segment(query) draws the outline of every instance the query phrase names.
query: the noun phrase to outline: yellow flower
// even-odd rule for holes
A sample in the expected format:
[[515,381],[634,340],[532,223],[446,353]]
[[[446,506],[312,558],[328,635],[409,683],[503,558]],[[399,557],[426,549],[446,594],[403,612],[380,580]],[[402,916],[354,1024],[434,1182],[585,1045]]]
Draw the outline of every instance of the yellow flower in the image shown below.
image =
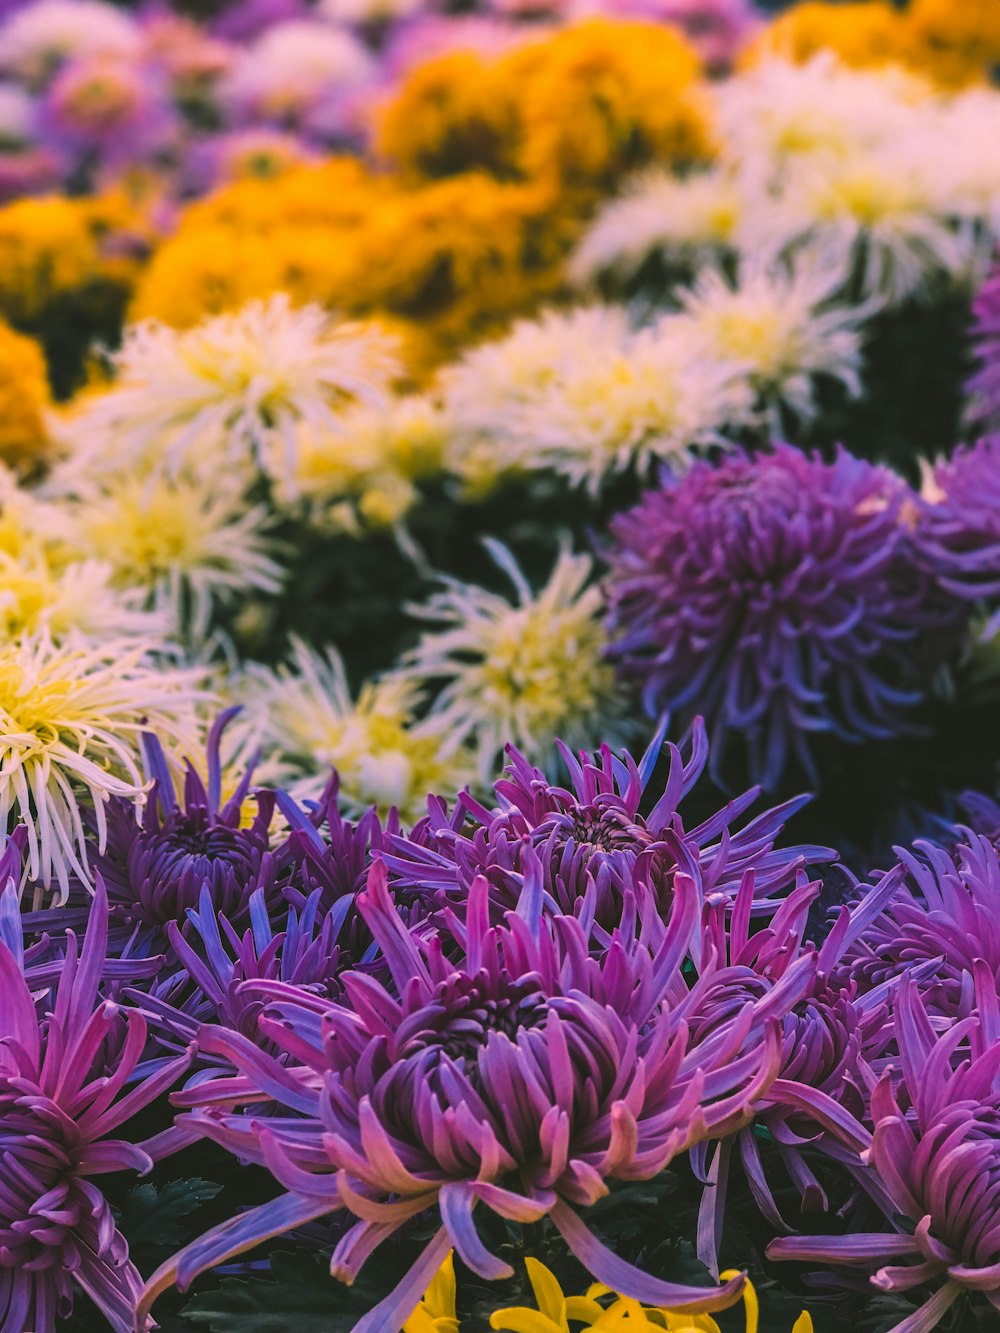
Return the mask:
[[907,16],[913,43],[913,59],[944,83],[960,85],[982,79],[1000,60],[1000,6],[988,0],[912,0]]
[[818,0],[806,0],[777,17],[767,26],[745,54],[745,63],[754,63],[762,58],[777,56],[803,64],[821,50],[833,50],[844,64],[855,68],[905,61],[908,49],[908,33],[905,18],[885,0],[859,0],[855,3],[823,3]]
[[50,399],[46,365],[41,348],[34,340],[17,333],[0,321],[0,459],[14,463],[33,460],[46,451],[49,441],[44,417],[50,406]]
[[449,1253],[417,1308],[403,1326],[403,1333],[459,1333],[459,1323],[456,1312],[456,1286],[453,1251]]
[[505,177],[516,173],[516,150],[520,133],[516,89],[512,82],[498,75],[496,63],[473,51],[455,51],[416,66],[378,118],[376,148],[395,168],[416,177],[437,177],[455,174],[475,168]]
[[559,180],[565,187],[604,192],[628,173],[655,161],[686,164],[711,157],[713,146],[706,109],[697,82],[701,64],[695,50],[675,30],[659,24],[593,19],[509,52],[498,62],[498,76],[507,78],[518,99],[523,128],[518,160],[525,176]]
[[[550,1270],[535,1259],[529,1258],[525,1261],[537,1308],[512,1307],[494,1312],[489,1320],[491,1328],[516,1333],[570,1333],[570,1322],[607,1333],[659,1333],[720,1333],[719,1325],[707,1314],[673,1312],[669,1310],[646,1307],[599,1284],[592,1285],[584,1296],[565,1296],[557,1280]],[[748,1280],[743,1290],[747,1333],[757,1333],[759,1313],[757,1298],[752,1285]],[[792,1333],[812,1333],[813,1326],[808,1312],[804,1312],[792,1327]],[[720,1275],[724,1281],[739,1275],[735,1269]]]

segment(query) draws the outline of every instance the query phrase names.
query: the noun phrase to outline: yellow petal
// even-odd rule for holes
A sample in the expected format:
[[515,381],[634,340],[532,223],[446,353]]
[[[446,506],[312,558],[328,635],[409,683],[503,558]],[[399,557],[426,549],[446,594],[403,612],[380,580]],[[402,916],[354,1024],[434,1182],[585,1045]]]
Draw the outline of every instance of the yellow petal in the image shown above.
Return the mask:
[[814,1328],[811,1316],[808,1311],[803,1311],[792,1327],[791,1333],[814,1333]]
[[547,1316],[559,1329],[568,1329],[566,1324],[565,1299],[562,1289],[554,1275],[546,1266],[530,1256],[525,1261],[529,1279],[540,1311]]
[[506,1330],[510,1333],[568,1333],[568,1327],[565,1322],[558,1324],[540,1312],[523,1307],[512,1307],[496,1311],[490,1317],[490,1327],[495,1330]]

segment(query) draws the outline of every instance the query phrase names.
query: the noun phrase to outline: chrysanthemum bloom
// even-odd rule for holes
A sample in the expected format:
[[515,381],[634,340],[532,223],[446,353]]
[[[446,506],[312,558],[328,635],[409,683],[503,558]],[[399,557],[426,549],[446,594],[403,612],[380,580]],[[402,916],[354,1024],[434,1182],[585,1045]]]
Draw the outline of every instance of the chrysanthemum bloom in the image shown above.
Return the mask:
[[210,730],[206,747],[207,773],[204,780],[188,758],[185,763],[182,800],[178,800],[173,777],[159,738],[147,733],[142,739],[146,769],[152,782],[138,822],[133,803],[113,798],[107,813],[108,833],[105,846],[91,861],[104,880],[113,918],[131,925],[162,927],[172,920],[184,925],[188,910],[198,906],[203,888],[208,887],[214,908],[234,925],[242,925],[252,894],[262,886],[274,887],[274,859],[269,850],[269,829],[274,809],[274,793],[255,792],[257,809],[251,822],[244,827],[243,809],[254,771],[248,766],[229,799],[223,800],[220,746],[225,727],[239,710],[234,708],[221,713]]
[[759,24],[759,16],[754,6],[746,0],[603,0],[599,7],[603,12],[624,17],[642,17],[671,24],[680,29],[700,56],[710,73],[719,74],[727,71],[750,35]]
[[199,193],[236,181],[251,179],[272,179],[292,169],[309,163],[315,156],[309,145],[296,135],[264,127],[202,137],[192,144],[184,162],[184,178],[192,190]]
[[777,1239],[767,1250],[771,1258],[878,1269],[870,1280],[877,1290],[902,1293],[930,1285],[936,1289],[920,1308],[893,1327],[892,1333],[922,1333],[935,1327],[961,1295],[978,1295],[1000,1310],[1000,1228],[996,1204],[1000,1167],[1000,1024],[994,978],[978,963],[975,988],[978,1013],[937,1036],[912,979],[903,981],[896,1004],[896,1027],[903,1087],[891,1070],[878,1081],[871,1095],[872,1134],[833,1100],[801,1088],[798,1101],[865,1162],[887,1203],[887,1229],[883,1232],[850,1232],[841,1236],[800,1236]]
[[103,851],[107,836],[106,806],[111,797],[140,798],[145,782],[139,759],[139,733],[147,728],[193,753],[195,728],[190,705],[203,694],[197,688],[201,672],[147,665],[149,646],[128,641],[104,643],[100,648],[56,647],[44,636],[0,648],[0,834],[8,834],[15,816],[27,823],[30,875],[37,899],[56,880],[61,898],[68,896],[71,871],[88,883],[90,878],[81,804],[83,791],[95,820],[97,846]]
[[896,889],[903,873],[900,867],[871,890],[863,906],[842,910],[819,952],[803,947],[809,910],[820,891],[819,883],[801,879],[765,926],[750,934],[754,887],[750,876],[744,877],[729,914],[718,904],[707,910],[700,952],[729,962],[732,980],[721,986],[709,985],[691,1025],[694,1036],[721,1023],[750,996],[759,999],[798,987],[793,1007],[783,1003],[783,1037],[779,1078],[761,1100],[754,1124],[717,1144],[698,1144],[692,1155],[695,1171],[705,1181],[697,1237],[698,1255],[710,1270],[716,1273],[732,1170],[738,1164],[764,1220],[781,1232],[793,1231],[782,1215],[759,1149],[759,1131],[765,1130],[798,1194],[801,1212],[827,1211],[826,1190],[802,1150],[820,1141],[824,1131],[785,1096],[788,1081],[817,1090],[861,1117],[867,1107],[866,1071],[887,1049],[894,1036],[885,999],[890,986],[875,987],[859,998],[843,959]]
[[784,408],[795,421],[808,423],[815,415],[815,384],[822,379],[838,381],[852,398],[861,395],[861,329],[875,308],[836,301],[840,277],[802,260],[787,267],[750,262],[742,264],[738,279],[731,283],[718,269],[703,268],[689,289],[676,292],[685,323],[696,340],[704,342],[707,354],[742,364],[771,420],[772,429],[780,429]]
[[33,88],[43,87],[66,60],[75,57],[110,54],[127,58],[136,54],[140,41],[139,29],[132,17],[114,5],[97,0],[41,0],[17,9],[0,27],[0,69],[17,77]]
[[79,440],[81,462],[103,455],[105,466],[117,467],[152,456],[164,457],[174,465],[215,469],[256,461],[267,470],[279,470],[293,461],[295,425],[301,421],[316,429],[336,429],[338,411],[353,403],[384,404],[388,382],[399,372],[391,340],[373,326],[338,322],[317,305],[293,308],[287,295],[278,294],[182,332],[149,321],[129,328],[115,362],[119,381],[111,391],[88,402],[74,420],[74,438]]
[[908,25],[915,38],[917,56],[926,62],[928,69],[945,81],[959,84],[981,80],[1000,60],[1000,22],[995,7],[986,0],[969,0],[956,11],[944,0],[913,0],[907,11]]
[[923,543],[943,587],[954,597],[975,600],[997,597],[1000,593],[1000,435],[992,435],[971,446],[959,446],[950,457],[927,468],[922,494],[924,502],[919,519]]
[[815,161],[847,160],[866,149],[899,141],[908,135],[931,133],[939,105],[933,85],[896,67],[879,70],[852,70],[839,63],[831,52],[824,52],[801,65],[773,58],[718,84],[714,92],[714,111],[725,161],[738,166],[751,177],[768,186],[793,176],[792,170]]
[[[209,1029],[200,1037],[203,1048],[230,1058],[242,1077],[179,1094],[180,1103],[201,1108],[181,1119],[181,1127],[208,1135],[244,1159],[267,1164],[289,1193],[212,1231],[163,1266],[149,1283],[140,1313],[175,1280],[184,1286],[201,1270],[292,1226],[343,1206],[358,1219],[334,1251],[332,1273],[350,1282],[368,1255],[412,1216],[436,1208],[441,1226],[397,1289],[355,1325],[356,1333],[397,1328],[412,1312],[452,1246],[468,1266],[488,1280],[513,1275],[509,1266],[487,1250],[475,1227],[474,1209],[480,1205],[518,1223],[549,1217],[594,1277],[645,1303],[716,1310],[734,1303],[743,1287],[741,1275],[714,1292],[661,1282],[617,1257],[595,1237],[578,1211],[607,1194],[610,1179],[649,1179],[695,1142],[745,1124],[772,1077],[777,1051],[775,1027],[750,1002],[733,1021],[694,1045],[684,1020],[697,998],[680,971],[701,904],[693,882],[679,884],[670,927],[656,953],[615,936],[603,960],[589,959],[584,926],[572,917],[545,918],[540,891],[530,890],[502,927],[490,926],[487,881],[473,882],[466,922],[453,937],[464,945],[464,960],[452,964],[436,931],[423,940],[406,930],[386,889],[384,867],[375,866],[357,905],[382,950],[392,986],[356,972],[344,975],[345,1004],[317,1001],[290,987],[271,984],[260,1031],[302,1064],[282,1064],[236,1034]],[[297,1121],[265,1113],[264,1103],[275,1101],[300,1113]],[[252,1118],[234,1109],[254,1105]]]
[[862,3],[817,3],[811,0],[796,4],[768,24],[747,54],[748,60],[753,61],[772,56],[800,63],[808,61],[821,52],[834,52],[840,61],[852,69],[906,63],[910,45],[906,19],[887,0],[866,0]]
[[525,470],[549,468],[596,494],[607,474],[633,467],[644,470],[654,459],[675,465],[688,462],[695,447],[719,443],[724,427],[745,422],[751,414],[753,395],[740,362],[712,355],[702,339],[696,339],[680,317],[667,317],[654,327],[637,330],[612,347],[588,342],[574,359],[562,359],[532,393],[511,404],[495,432],[501,443],[509,441],[514,463]]
[[290,506],[302,505],[316,525],[354,534],[397,525],[419,498],[418,482],[443,472],[450,427],[445,415],[431,398],[414,396],[397,398],[382,409],[358,408],[344,413],[338,431],[318,434],[307,429],[298,432],[293,473],[286,478],[278,478],[277,493],[280,502]]
[[739,452],[715,467],[700,462],[681,480],[670,479],[614,521],[607,593],[618,658],[626,676],[639,682],[649,712],[669,710],[678,721],[705,713],[717,765],[732,732],[746,741],[751,769],[766,786],[776,784],[792,754],[811,772],[809,733],[826,730],[848,740],[897,734],[925,684],[916,650],[929,631],[937,630],[935,653],[947,651],[954,607],[943,606],[933,578],[914,567],[920,551],[909,520],[919,502],[905,482],[888,470],[840,452],[831,464],[780,443],[770,453],[751,458]]
[[893,304],[932,288],[934,280],[967,280],[974,276],[977,243],[971,229],[953,225],[948,191],[921,134],[913,134],[904,142],[893,141],[840,158],[818,159],[804,165],[787,187],[780,206],[764,224],[760,240],[789,248],[803,247],[822,266],[845,273],[863,297],[880,297]]
[[45,419],[51,403],[46,363],[41,347],[32,339],[17,333],[0,320],[0,458],[6,463],[33,465],[49,451],[49,431]]
[[[116,1333],[134,1333],[134,1309],[143,1285],[109,1205],[91,1178],[109,1172],[151,1169],[158,1144],[108,1137],[171,1086],[189,1061],[187,1054],[167,1062],[153,1075],[131,1084],[145,1044],[146,1026],[141,1016],[100,996],[107,938],[107,906],[99,880],[82,951],[70,931],[57,985],[38,994],[25,979],[20,935],[5,928],[0,943],[0,972],[4,996],[0,1050],[0,1134],[5,1148],[0,1172],[0,1318],[5,1329],[52,1333],[58,1322],[70,1318],[76,1288],[91,1298]],[[9,885],[3,893],[5,924],[17,918],[17,891]]]
[[994,270],[977,294],[973,305],[975,348],[979,369],[967,386],[970,401],[969,413],[972,418],[1000,425],[1000,268]]
[[280,22],[263,33],[248,49],[225,83],[224,96],[237,120],[259,119],[288,128],[306,126],[310,117],[326,105],[366,87],[373,80],[375,64],[363,44],[352,34],[306,18]]
[[[635,1333],[710,1333],[720,1333],[719,1324],[706,1313],[694,1311],[689,1313],[646,1307],[599,1284],[592,1284],[584,1295],[566,1297],[554,1274],[535,1258],[527,1257],[525,1265],[537,1308],[519,1306],[495,1311],[490,1317],[490,1328],[517,1333],[569,1333],[570,1321],[591,1329]],[[743,1291],[747,1333],[757,1333],[758,1301],[753,1285],[747,1279]],[[792,1326],[791,1333],[813,1333],[812,1317],[805,1310]],[[404,1333],[431,1333],[431,1327],[413,1320],[405,1326]],[[731,1280],[737,1273],[731,1269],[722,1275],[723,1280]],[[437,1292],[428,1291],[428,1303]]]
[[103,165],[124,165],[144,159],[167,147],[178,134],[180,123],[168,101],[167,92],[156,72],[137,63],[134,55],[127,58],[102,54],[72,61],[58,72],[43,98],[39,113],[40,132],[48,144],[69,157],[68,170],[96,159]]
[[559,735],[572,745],[592,743],[620,709],[615,694],[615,673],[605,658],[606,640],[601,618],[603,602],[599,589],[591,583],[592,560],[562,550],[547,582],[537,593],[530,587],[509,549],[487,538],[487,550],[513,586],[516,600],[452,578],[443,578],[443,588],[422,605],[409,608],[411,614],[440,627],[423,635],[401,666],[402,679],[440,682],[430,715],[455,744],[475,743],[480,781],[487,783],[507,740],[546,768],[554,759],[554,742]]
[[[987,966],[1000,988],[1000,851],[987,837],[974,835],[966,830],[961,843],[951,850],[922,840],[912,849],[896,848],[908,876],[869,922],[844,955],[837,973],[844,983],[851,979],[865,991],[920,969],[922,995],[934,1011],[957,1019],[967,1015],[973,1003],[972,984],[976,963]],[[868,891],[861,899],[862,908],[877,889]]]
[[259,727],[259,740],[269,758],[285,765],[283,775],[303,778],[294,791],[304,798],[320,795],[331,766],[337,770],[346,807],[360,810],[376,805],[384,815],[394,807],[405,817],[419,817],[429,792],[459,786],[468,776],[469,764],[434,720],[417,721],[418,683],[398,677],[369,681],[353,701],[342,661],[332,648],[322,655],[296,639],[291,662],[274,671],[256,667],[249,669],[241,695],[247,704],[249,717]]
[[[639,882],[651,886],[662,918],[668,918],[678,871],[697,882],[704,896],[719,895],[731,902],[749,873],[753,877],[754,916],[777,911],[803,866],[837,859],[832,849],[808,845],[775,847],[785,822],[809,799],[802,797],[758,815],[740,829],[736,824],[753,805],[760,791],[752,788],[700,823],[686,829],[680,806],[703,772],[709,755],[700,719],[693,728],[692,752],[685,761],[675,745],[669,744],[669,772],[662,791],[654,800],[647,788],[664,741],[661,728],[638,764],[626,753],[619,759],[606,744],[599,753],[574,756],[563,744],[559,746],[571,784],[557,786],[512,747],[506,776],[495,784],[496,808],[488,811],[467,793],[461,794],[451,815],[439,800],[429,802],[429,814],[406,839],[390,833],[380,856],[392,874],[394,892],[444,898],[461,910],[476,876],[487,876],[493,903],[513,908],[523,891],[526,875],[540,869],[546,900],[560,913],[595,918],[599,932],[612,929],[620,923],[623,904]],[[644,817],[639,805],[651,806]]]
[[[116,587],[144,590],[149,604],[167,616],[174,628],[198,642],[210,628],[213,607],[254,590],[271,595],[281,590],[282,570],[272,557],[263,529],[269,517],[264,506],[246,504],[240,486],[225,478],[170,477],[161,472],[142,477],[124,471],[102,477],[99,487],[64,503],[69,534],[78,549],[110,566]],[[74,474],[67,468],[62,476],[72,484]]]
[[122,639],[132,636],[145,640],[167,640],[174,628],[173,617],[166,611],[145,607],[142,588],[117,586],[111,565],[95,560],[78,560],[67,564],[47,557],[40,550],[10,554],[0,549],[0,625],[7,640],[47,632],[55,644],[78,641],[98,645],[108,639]]
[[738,242],[739,227],[744,208],[744,193],[737,178],[728,170],[712,170],[679,177],[660,168],[652,168],[629,181],[621,196],[601,206],[571,260],[570,275],[581,284],[603,277],[624,281],[637,277],[656,258],[666,267],[699,267],[704,261],[726,257]]

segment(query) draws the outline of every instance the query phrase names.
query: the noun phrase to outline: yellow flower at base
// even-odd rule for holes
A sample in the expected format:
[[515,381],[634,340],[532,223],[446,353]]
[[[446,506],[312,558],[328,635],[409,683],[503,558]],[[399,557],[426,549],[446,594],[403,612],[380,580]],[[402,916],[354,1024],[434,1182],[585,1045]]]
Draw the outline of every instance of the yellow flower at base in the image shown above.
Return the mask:
[[[516,1333],[570,1333],[570,1324],[598,1330],[602,1333],[662,1333],[721,1333],[719,1326],[710,1315],[646,1307],[599,1284],[592,1285],[584,1296],[565,1296],[555,1276],[539,1261],[529,1258],[525,1261],[529,1278],[538,1308],[514,1307],[497,1311],[490,1318],[490,1328]],[[759,1307],[753,1286],[747,1281],[744,1290],[746,1333],[758,1333]],[[812,1319],[807,1312],[803,1313],[792,1327],[792,1333],[813,1333]],[[723,1282],[739,1275],[735,1269],[721,1274]]]
[[459,1333],[459,1323],[456,1312],[456,1285],[453,1251],[449,1253],[417,1308],[403,1326],[403,1333]]
[[39,345],[33,340],[17,333],[0,321],[0,459],[10,463],[28,462],[45,453],[49,444],[45,415],[51,404],[45,359]]

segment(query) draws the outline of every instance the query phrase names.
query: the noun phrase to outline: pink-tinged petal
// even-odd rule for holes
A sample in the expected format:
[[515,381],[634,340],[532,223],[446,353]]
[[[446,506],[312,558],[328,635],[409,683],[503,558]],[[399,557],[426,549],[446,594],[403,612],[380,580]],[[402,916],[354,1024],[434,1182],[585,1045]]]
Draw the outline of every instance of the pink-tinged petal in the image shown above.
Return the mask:
[[502,1280],[514,1276],[514,1270],[510,1265],[489,1252],[478,1235],[473,1218],[473,1208],[476,1198],[468,1182],[444,1184],[439,1193],[439,1207],[443,1224],[451,1239],[456,1251],[468,1268],[489,1280]]
[[692,1310],[705,1313],[713,1313],[730,1308],[741,1298],[745,1285],[745,1276],[741,1274],[719,1287],[701,1288],[664,1282],[649,1275],[616,1255],[593,1235],[579,1216],[561,1200],[550,1212],[551,1218],[573,1253],[597,1281],[618,1292],[648,1305],[664,1307],[679,1311]]
[[937,1328],[944,1315],[962,1293],[962,1288],[956,1283],[948,1282],[914,1313],[892,1327],[889,1333],[930,1333]]
[[427,1244],[418,1259],[392,1293],[364,1316],[355,1325],[352,1333],[396,1333],[414,1311],[451,1249],[451,1243],[445,1230],[441,1228]]
[[530,1223],[538,1221],[548,1214],[557,1197],[551,1190],[536,1191],[529,1197],[514,1193],[494,1184],[483,1181],[476,1181],[471,1184],[472,1191],[490,1209],[506,1219],[523,1223]]
[[830,1262],[840,1264],[875,1264],[888,1257],[918,1256],[921,1251],[914,1237],[889,1233],[855,1233],[842,1236],[782,1237],[771,1242],[765,1251],[769,1258],[781,1260]]

